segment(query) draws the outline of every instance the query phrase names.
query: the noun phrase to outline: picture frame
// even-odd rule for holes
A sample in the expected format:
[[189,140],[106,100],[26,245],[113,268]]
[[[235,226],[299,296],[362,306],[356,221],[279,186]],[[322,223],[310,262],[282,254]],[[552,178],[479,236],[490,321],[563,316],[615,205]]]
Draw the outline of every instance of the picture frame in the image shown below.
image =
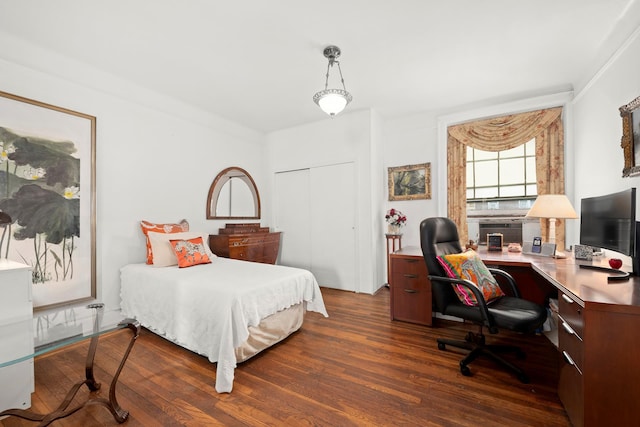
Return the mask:
[[542,241],[541,237],[534,237],[532,243],[531,253],[539,254],[541,253],[542,245]]
[[431,199],[431,172],[430,163],[421,163],[423,164],[408,165],[388,168],[388,183],[389,201],[415,200],[422,199]]
[[640,96],[629,103],[620,107],[619,109],[622,121],[623,134],[621,140],[621,146],[623,150],[624,158],[624,165],[622,177],[630,177],[640,175]]
[[9,233],[0,246],[0,258],[6,258],[29,265],[32,273],[32,298],[35,311],[92,300],[96,298],[96,117],[12,94],[0,91],[0,210],[10,216]]
[[574,255],[575,259],[580,260],[586,260],[591,261],[593,257],[593,250],[591,246],[583,245],[576,244],[574,248]]

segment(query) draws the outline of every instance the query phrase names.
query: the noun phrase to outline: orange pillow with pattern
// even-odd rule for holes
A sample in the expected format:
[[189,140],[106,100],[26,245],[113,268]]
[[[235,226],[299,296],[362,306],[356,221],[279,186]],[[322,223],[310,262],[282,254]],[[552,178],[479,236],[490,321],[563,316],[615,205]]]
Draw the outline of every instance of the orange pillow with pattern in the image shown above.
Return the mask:
[[153,223],[143,220],[140,223],[142,231],[145,236],[146,242],[147,257],[146,262],[148,264],[153,264],[153,258],[152,247],[148,236],[148,232],[168,233],[172,233],[185,232],[189,231],[189,225],[186,219],[184,219],[178,223],[173,223],[161,224]]
[[201,264],[207,264],[212,262],[207,253],[202,237],[197,237],[186,240],[169,240],[172,246],[177,258],[179,268],[183,268]]
[[[494,277],[475,251],[471,250],[457,254],[452,254],[436,257],[445,271],[448,277],[453,278],[469,280],[481,291],[486,302],[488,302],[505,295]],[[474,306],[478,304],[477,299],[471,290],[463,285],[457,284],[452,285],[458,297],[465,305]]]

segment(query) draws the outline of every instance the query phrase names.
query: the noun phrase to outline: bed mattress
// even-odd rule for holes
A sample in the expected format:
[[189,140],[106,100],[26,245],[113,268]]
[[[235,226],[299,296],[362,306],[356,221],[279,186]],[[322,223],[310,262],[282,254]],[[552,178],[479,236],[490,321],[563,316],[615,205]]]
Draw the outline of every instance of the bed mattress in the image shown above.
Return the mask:
[[[252,328],[256,331],[262,321],[277,313],[300,304],[302,310],[317,312],[327,316],[320,289],[313,274],[307,270],[283,266],[257,263],[216,257],[210,263],[187,268],[169,267],[157,267],[145,264],[130,264],[121,268],[121,305],[124,316],[135,318],[145,327],[179,345],[205,356],[212,362],[216,362],[216,391],[221,392],[231,392],[233,384],[234,372],[237,363],[251,356],[251,342],[237,355],[235,350],[246,344]],[[298,329],[290,319],[287,328],[292,331]],[[275,337],[272,341],[277,342],[283,339]]]

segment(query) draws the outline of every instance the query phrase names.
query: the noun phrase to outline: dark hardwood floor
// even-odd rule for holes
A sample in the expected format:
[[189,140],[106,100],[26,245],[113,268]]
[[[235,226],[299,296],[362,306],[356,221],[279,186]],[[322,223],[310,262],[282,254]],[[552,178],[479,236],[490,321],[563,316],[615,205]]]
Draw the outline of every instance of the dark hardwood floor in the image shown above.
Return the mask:
[[[569,421],[556,393],[558,353],[544,336],[524,336],[503,332],[490,338],[495,341],[517,342],[527,353],[527,360],[518,361],[531,377],[531,384],[522,384],[510,373],[498,368],[490,360],[479,360],[470,365],[473,375],[466,378],[459,373],[458,363],[461,353],[437,350],[436,337],[462,338],[471,325],[440,321],[432,328],[389,320],[389,290],[383,289],[375,296],[326,289],[322,290],[330,317],[325,318],[316,313],[307,313],[303,328],[283,342],[238,366],[232,394],[217,394],[214,389],[215,367],[204,358],[181,348],[145,330],[141,334],[122,373],[117,396],[122,407],[130,412],[127,426],[432,426],[570,426]],[[67,388],[82,376],[88,342],[50,354],[35,360],[36,386],[32,409],[49,412],[61,401]],[[120,331],[101,339],[98,351],[96,377],[103,382],[104,394],[129,336],[128,332]],[[91,406],[53,424],[57,426],[117,426],[109,411],[100,406]],[[27,426],[35,424],[12,417],[0,422],[4,426]]]

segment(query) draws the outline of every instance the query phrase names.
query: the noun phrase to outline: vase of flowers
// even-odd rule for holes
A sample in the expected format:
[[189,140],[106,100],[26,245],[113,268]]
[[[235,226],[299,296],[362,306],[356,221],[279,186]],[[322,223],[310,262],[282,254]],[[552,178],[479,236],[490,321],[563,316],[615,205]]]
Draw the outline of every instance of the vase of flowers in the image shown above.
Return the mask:
[[388,225],[388,234],[401,234],[401,229],[405,224],[407,220],[406,216],[398,210],[392,208],[385,214],[385,219]]

